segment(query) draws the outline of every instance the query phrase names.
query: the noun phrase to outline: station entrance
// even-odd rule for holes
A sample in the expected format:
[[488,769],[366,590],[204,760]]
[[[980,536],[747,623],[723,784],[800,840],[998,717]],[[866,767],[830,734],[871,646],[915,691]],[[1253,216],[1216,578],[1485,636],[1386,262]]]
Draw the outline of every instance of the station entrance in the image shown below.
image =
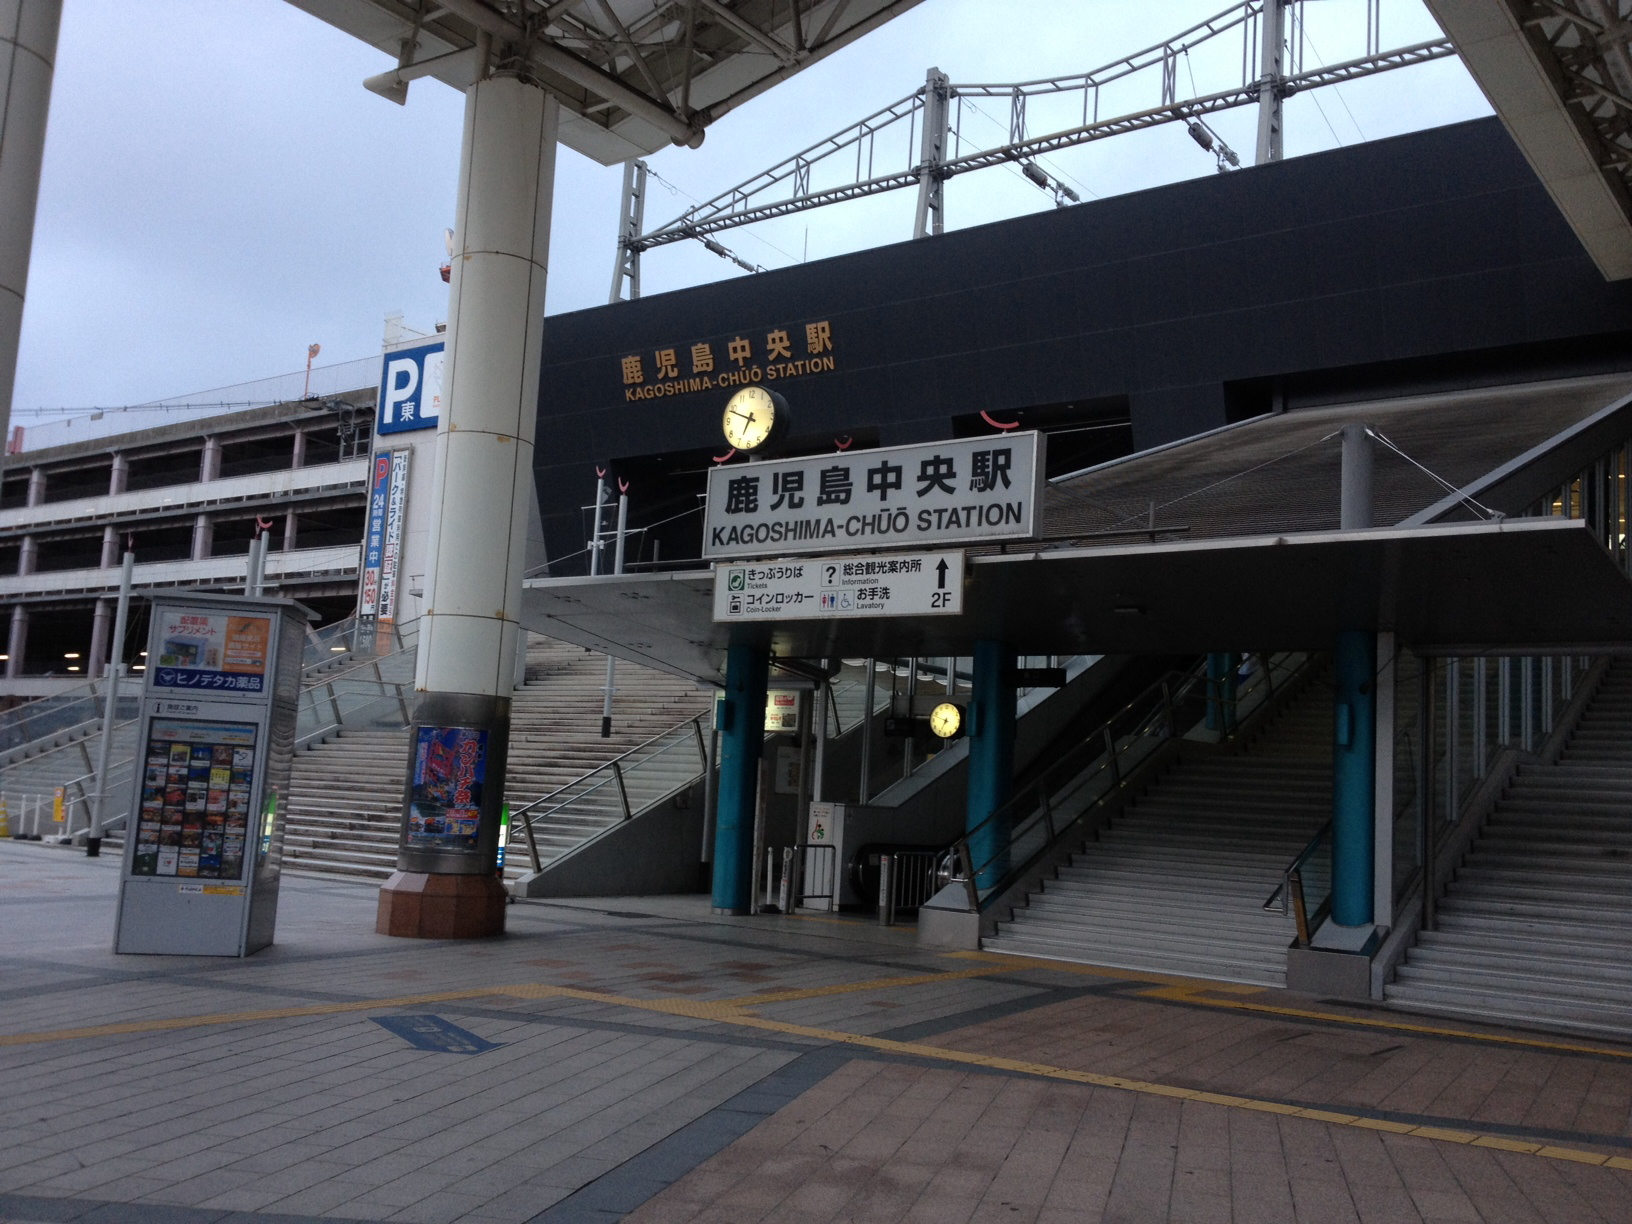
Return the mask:
[[[523,616],[532,629],[719,686],[717,785],[710,812],[713,905],[723,912],[875,900],[880,869],[898,871],[886,898],[917,912],[920,941],[1215,977],[1456,1010],[1491,1006],[1492,985],[1464,986],[1496,935],[1448,936],[1480,903],[1453,895],[1466,876],[1545,908],[1556,935],[1549,978],[1508,982],[1502,1002],[1578,1027],[1614,1026],[1615,988],[1588,956],[1577,973],[1558,960],[1576,914],[1517,863],[1508,832],[1528,793],[1557,793],[1619,705],[1616,657],[1632,642],[1624,483],[1632,421],[1632,379],[1614,375],[1506,385],[1271,415],[1044,483],[1030,538],[960,545],[965,576],[959,611],[853,616],[796,611],[748,621],[720,612],[731,560],[659,573],[530,581]],[[876,707],[903,737],[902,755],[932,747],[929,765],[870,795],[836,761],[824,708],[845,660],[908,659],[906,693]],[[784,683],[805,694],[789,745],[822,781],[794,785],[795,802],[777,826],[776,761],[763,762],[768,695]],[[1557,815],[1522,826],[1540,862],[1571,853],[1608,857],[1626,830]],[[774,557],[777,542],[739,546],[763,569],[791,569],[804,552]],[[957,707],[953,739],[927,735],[926,717],[939,704]],[[889,564],[889,549],[822,552],[812,558]],[[1505,866],[1465,876],[1500,843]],[[1618,766],[1604,765],[1594,784],[1617,795]],[[761,464],[767,493],[787,463]],[[816,816],[836,849],[817,852]],[[753,467],[718,468],[719,483]],[[875,468],[896,452],[865,452]]]

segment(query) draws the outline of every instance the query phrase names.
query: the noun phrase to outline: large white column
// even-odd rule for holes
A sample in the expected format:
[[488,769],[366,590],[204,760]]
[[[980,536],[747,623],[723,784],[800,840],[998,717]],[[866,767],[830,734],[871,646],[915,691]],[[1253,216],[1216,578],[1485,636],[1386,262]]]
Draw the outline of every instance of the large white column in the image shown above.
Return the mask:
[[33,232],[62,0],[0,0],[0,438],[9,433],[9,418]]
[[[523,633],[519,621],[531,483],[558,111],[555,99],[509,75],[480,80],[467,92],[441,418],[438,425],[425,598],[417,655],[415,723],[422,727],[466,727],[488,731],[481,853],[417,849],[406,832],[398,864],[399,872],[491,876],[503,782],[516,654]],[[387,914],[388,894],[408,886],[393,879],[382,893],[381,931],[400,933]]]
[[510,693],[517,637],[536,414],[558,106],[545,92],[509,76],[479,81],[467,94],[442,412],[431,502],[437,509],[429,540],[426,607],[419,645],[416,686],[422,693],[500,696]]

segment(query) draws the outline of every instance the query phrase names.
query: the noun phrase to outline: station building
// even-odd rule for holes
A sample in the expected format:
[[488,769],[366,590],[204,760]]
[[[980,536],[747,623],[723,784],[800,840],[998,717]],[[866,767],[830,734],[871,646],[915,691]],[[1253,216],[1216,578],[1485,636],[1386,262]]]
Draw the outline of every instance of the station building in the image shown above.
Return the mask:
[[[920,910],[921,939],[1506,1015],[1589,1029],[1622,1029],[1629,1001],[1613,969],[1632,885],[1624,870],[1632,755],[1622,748],[1623,656],[1632,640],[1625,485],[1632,425],[1632,287],[1604,279],[1498,120],[1465,123],[548,320],[541,382],[537,488],[551,570],[525,588],[527,628],[724,688],[717,806],[703,840],[717,909],[750,913],[771,897],[779,860],[808,863],[814,801],[851,805],[855,845],[932,852],[934,895]],[[774,458],[1042,432],[1048,445],[1041,527],[1029,541],[970,548],[961,615],[726,624],[715,619],[701,502],[711,468],[753,462],[721,438],[725,402],[745,385],[778,391],[792,423]],[[846,755],[829,743],[822,687],[860,660],[967,705],[968,735],[925,745],[883,787],[868,748]],[[759,768],[764,693],[781,685],[815,692],[806,719],[829,770],[789,804],[772,797]],[[590,503],[601,470],[629,486],[632,575],[590,577]],[[822,886],[863,902],[870,878]],[[922,711],[909,692],[891,711],[909,724]],[[1040,670],[1054,695],[1018,692]],[[888,556],[888,540],[840,550]]]

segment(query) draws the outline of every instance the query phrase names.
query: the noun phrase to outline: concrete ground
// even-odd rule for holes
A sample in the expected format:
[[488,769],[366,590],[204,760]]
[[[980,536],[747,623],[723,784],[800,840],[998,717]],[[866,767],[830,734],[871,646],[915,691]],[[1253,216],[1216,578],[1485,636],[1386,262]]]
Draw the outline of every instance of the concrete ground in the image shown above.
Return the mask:
[[701,897],[513,905],[507,938],[475,944],[423,943],[373,935],[373,886],[286,876],[276,946],[246,960],[114,957],[110,949],[118,864],[63,849],[2,841],[0,858],[0,1222],[74,1220],[190,1224],[340,1219],[416,1221],[965,1221],[1632,1221],[1632,1047],[1421,1018],[1269,990],[993,955],[920,952],[909,929],[824,917],[713,919]]

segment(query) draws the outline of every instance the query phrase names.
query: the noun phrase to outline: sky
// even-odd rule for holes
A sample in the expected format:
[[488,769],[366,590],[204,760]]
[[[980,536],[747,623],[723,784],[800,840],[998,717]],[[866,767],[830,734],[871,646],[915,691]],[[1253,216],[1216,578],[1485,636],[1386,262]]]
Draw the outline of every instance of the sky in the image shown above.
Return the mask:
[[[361,80],[391,66],[386,56],[279,0],[67,0],[61,32],[11,421],[23,425],[283,374],[303,367],[309,343],[322,344],[319,365],[377,354],[387,313],[425,332],[447,316],[442,230],[453,224],[463,95],[435,81],[416,81],[403,108],[362,89]],[[700,150],[669,148],[654,155],[646,221],[650,228],[917,89],[932,65],[959,82],[1012,82],[1084,72],[1155,43],[1225,8],[1227,0],[924,0],[916,8],[713,124]],[[1285,148],[1288,157],[1486,115],[1491,109],[1455,58],[1289,99]],[[558,160],[547,314],[602,305],[610,292],[622,172],[562,148]],[[771,268],[911,238],[914,196],[901,192],[723,233],[719,239],[752,262]],[[1042,163],[1086,201],[1214,172],[1214,162],[1176,124],[1055,154]],[[1056,206],[1011,165],[956,178],[946,184],[948,226],[958,229]],[[1312,1],[1302,42],[1305,69],[1362,54],[1365,0]],[[743,273],[691,242],[648,252],[641,268],[646,295]],[[1177,88],[1206,92],[1240,82],[1238,36],[1181,64]],[[1382,46],[1404,46],[1439,36],[1419,0],[1382,0]],[[965,147],[1004,143],[1009,105],[1001,99],[971,103],[961,120]],[[1257,113],[1248,107],[1215,117],[1212,127],[1251,165]],[[1102,116],[1157,105],[1158,80],[1150,74],[1102,100]],[[1031,134],[1073,125],[1063,110],[1036,103],[1027,115]],[[910,163],[904,135],[878,141],[878,170]]]

